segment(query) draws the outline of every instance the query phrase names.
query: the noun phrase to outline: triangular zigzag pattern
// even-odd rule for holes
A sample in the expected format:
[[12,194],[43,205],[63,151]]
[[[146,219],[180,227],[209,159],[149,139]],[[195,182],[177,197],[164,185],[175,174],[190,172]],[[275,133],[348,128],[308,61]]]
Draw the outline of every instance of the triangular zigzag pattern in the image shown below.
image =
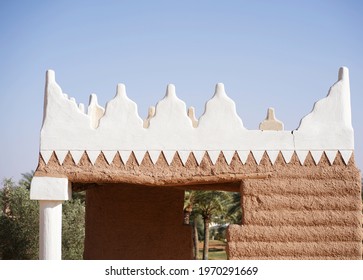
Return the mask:
[[[230,165],[235,154],[237,154],[242,164],[246,164],[249,155],[252,155],[258,165],[259,165],[265,152],[269,158],[272,164],[274,165],[280,151],[286,163],[290,162],[293,155],[295,152],[301,164],[303,165],[308,154],[310,153],[316,165],[319,163],[324,152],[331,166],[332,165],[338,153],[338,150],[315,150],[311,151],[307,150],[285,150],[287,151],[269,150],[264,151],[262,150],[226,151],[218,151],[214,150],[202,151],[201,150],[195,151],[174,151],[170,150],[166,151],[157,151],[153,150],[149,151],[120,151],[113,150],[95,151],[86,151],[74,150],[71,151],[61,150],[56,151],[41,151],[41,157],[46,164],[48,163],[54,152],[60,165],[62,165],[68,153],[71,155],[76,165],[78,165],[85,152],[93,166],[102,152],[108,164],[112,164],[113,160],[118,152],[124,164],[126,164],[130,157],[131,153],[133,153],[139,166],[142,162],[147,152],[148,153],[153,164],[155,165],[162,153],[169,166],[177,153],[184,166],[192,153],[196,161],[199,166],[204,158],[208,155],[213,165],[216,164],[220,154],[222,153],[227,164]],[[352,155],[353,151],[351,150],[339,150],[342,157],[345,164],[347,165]]]

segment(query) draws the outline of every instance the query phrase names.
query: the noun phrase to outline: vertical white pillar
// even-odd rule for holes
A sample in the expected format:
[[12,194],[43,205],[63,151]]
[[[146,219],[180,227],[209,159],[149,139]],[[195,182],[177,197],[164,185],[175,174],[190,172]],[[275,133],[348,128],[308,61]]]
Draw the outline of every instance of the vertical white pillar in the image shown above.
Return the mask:
[[39,259],[44,260],[61,260],[62,244],[62,205],[63,201],[55,201],[39,200],[40,211],[39,232]]
[[39,230],[39,259],[44,260],[61,260],[62,242],[62,202],[71,198],[71,188],[67,178],[41,177],[34,177],[31,184],[30,195],[31,199],[39,200],[40,209]]

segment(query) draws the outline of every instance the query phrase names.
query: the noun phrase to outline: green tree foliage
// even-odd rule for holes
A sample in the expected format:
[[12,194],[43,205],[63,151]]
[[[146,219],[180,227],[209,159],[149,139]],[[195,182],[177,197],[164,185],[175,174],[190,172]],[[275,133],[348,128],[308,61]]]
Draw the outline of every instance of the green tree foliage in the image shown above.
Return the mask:
[[193,209],[193,211],[201,215],[204,223],[204,236],[203,257],[204,261],[208,259],[208,253],[210,233],[209,231],[210,223],[217,221],[220,222],[225,214],[227,204],[228,205],[230,198],[226,192],[218,191],[195,191]]
[[240,192],[232,192],[234,193],[229,193],[230,198],[227,212],[226,217],[229,223],[236,224],[242,224],[242,217],[241,200],[241,196]]
[[28,190],[30,190],[31,181],[34,175],[34,171],[32,169],[32,171],[20,174],[22,175],[22,177],[19,182],[19,186],[25,187]]
[[12,259],[16,260],[25,259],[38,259],[38,248],[39,232],[38,227],[39,211],[38,202],[30,200],[29,196],[29,192],[26,188],[18,186],[10,179],[5,179],[3,182],[3,188],[1,191],[1,199],[2,209],[0,219],[0,259]]
[[[215,191],[185,191],[184,210],[184,219],[186,224],[191,224],[193,228],[194,255],[196,260],[198,252],[196,244],[200,240],[204,240],[203,259],[208,259],[208,247],[210,236],[214,239],[225,241],[226,229],[229,223],[237,224],[241,224],[242,217],[241,204],[241,196],[239,192],[235,193],[231,192]],[[211,228],[210,227],[211,223],[217,224]]]
[[[33,172],[28,173],[24,173],[22,179],[16,184],[10,179],[4,179],[2,184],[4,188],[0,188],[0,259],[11,259],[15,260],[34,259],[38,259],[39,253],[39,205],[37,201],[31,200],[29,190]],[[85,227],[85,209],[84,194],[75,193],[73,200],[63,203],[62,239],[62,259],[82,259],[83,255]]]
[[63,205],[62,230],[62,258],[68,260],[72,260],[83,259],[84,244],[85,230],[85,205],[83,200],[82,202],[81,196],[77,195],[78,198],[75,198],[70,201],[66,201]]

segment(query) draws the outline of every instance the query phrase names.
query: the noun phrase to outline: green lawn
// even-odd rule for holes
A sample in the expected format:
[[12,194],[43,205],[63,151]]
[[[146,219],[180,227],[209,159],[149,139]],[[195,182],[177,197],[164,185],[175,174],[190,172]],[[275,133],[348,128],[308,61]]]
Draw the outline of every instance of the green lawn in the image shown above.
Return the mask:
[[[208,256],[209,260],[225,260],[227,259],[227,255],[225,250],[226,242],[221,241],[217,240],[210,240],[209,245]],[[203,251],[203,242],[200,242],[199,245],[199,259],[202,259]]]

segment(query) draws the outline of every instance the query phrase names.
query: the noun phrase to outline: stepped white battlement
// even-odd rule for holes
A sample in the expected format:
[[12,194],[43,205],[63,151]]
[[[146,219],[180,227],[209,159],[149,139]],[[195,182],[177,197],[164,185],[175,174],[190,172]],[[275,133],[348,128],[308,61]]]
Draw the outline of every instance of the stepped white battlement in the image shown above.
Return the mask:
[[147,151],[154,165],[162,152],[169,165],[177,152],[184,165],[189,155],[193,154],[199,164],[206,152],[214,165],[221,151],[228,165],[236,151],[244,164],[251,151],[258,165],[265,151],[273,164],[280,151],[288,164],[294,151],[302,164],[310,150],[316,165],[324,152],[332,165],[338,150],[347,164],[354,149],[354,133],[351,123],[349,72],[345,66],[339,69],[338,81],[330,88],[327,96],[315,103],[312,112],[302,119],[298,128],[293,131],[284,131],[282,123],[274,119],[273,111],[269,111],[269,117],[260,128],[277,127],[281,130],[249,130],[244,127],[241,119],[237,114],[234,101],[228,97],[221,82],[216,85],[215,94],[206,104],[204,113],[198,120],[194,119],[194,111],[187,108],[185,103],[177,97],[174,85],[168,85],[165,97],[159,101],[155,108],[151,108],[148,119],[144,121],[138,114],[137,106],[126,94],[125,85],[119,84],[114,98],[106,104],[105,110],[98,104],[96,95],[92,93],[87,113],[83,104],[78,105],[74,99],[67,96],[56,82],[54,70],[47,70],[46,81],[43,126],[41,130],[40,152],[46,164],[54,151],[61,165],[69,151],[76,165],[85,151],[93,164],[102,151],[110,165],[116,154],[120,154],[122,160],[125,164],[132,152],[140,165]]

